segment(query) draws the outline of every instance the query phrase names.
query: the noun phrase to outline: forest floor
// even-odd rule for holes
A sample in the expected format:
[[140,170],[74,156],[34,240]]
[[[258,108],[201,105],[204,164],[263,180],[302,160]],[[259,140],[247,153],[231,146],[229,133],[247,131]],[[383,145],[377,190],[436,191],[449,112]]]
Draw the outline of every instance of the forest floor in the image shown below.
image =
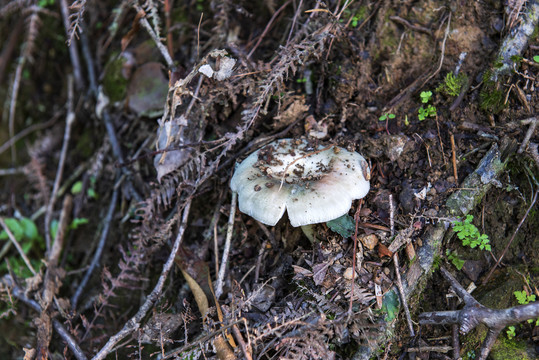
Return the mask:
[[[539,299],[539,214],[536,202],[539,185],[537,115],[539,108],[539,40],[536,21],[520,52],[504,59],[503,40],[527,25],[536,1],[389,1],[171,1],[76,1],[68,8],[65,0],[22,0],[3,3],[0,9],[0,129],[0,289],[2,298],[0,321],[0,359],[64,358],[293,359],[402,359],[410,352],[422,359],[476,359],[487,328],[482,326],[462,337],[455,355],[452,326],[418,324],[420,313],[460,308],[438,268],[445,267],[481,304],[498,310]],[[317,144],[337,145],[362,154],[370,164],[370,191],[364,199],[355,201],[340,227],[316,224],[314,243],[285,218],[269,227],[238,211],[229,186],[236,162],[268,143],[283,138],[303,138]],[[502,330],[489,356],[493,359],[535,359],[539,353],[539,323],[533,320]],[[481,166],[492,153],[500,171],[482,175]],[[466,187],[465,179],[473,173],[481,175],[481,190]],[[467,191],[473,193],[472,206],[453,200]]]

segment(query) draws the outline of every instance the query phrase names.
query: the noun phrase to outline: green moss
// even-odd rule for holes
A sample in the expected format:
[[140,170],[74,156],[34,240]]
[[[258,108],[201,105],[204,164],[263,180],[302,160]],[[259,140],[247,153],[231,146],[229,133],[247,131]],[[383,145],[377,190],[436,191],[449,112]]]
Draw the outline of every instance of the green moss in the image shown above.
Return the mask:
[[[512,360],[516,359],[523,360],[530,360],[535,358],[527,353],[527,346],[525,341],[521,341],[514,339],[508,340],[503,331],[497,339],[489,355],[489,359],[496,360]],[[461,355],[464,355],[472,351],[479,355],[479,350],[483,341],[487,333],[487,328],[481,324],[476,330],[465,336],[461,340],[463,347],[461,350]]]
[[510,339],[509,339],[503,335],[499,336],[492,349],[489,357],[493,360],[506,360],[521,359],[523,360],[534,359],[535,357],[527,352],[527,345],[525,341],[514,339],[516,338]]
[[447,96],[455,97],[459,95],[461,91],[463,86],[468,82],[468,78],[465,74],[459,73],[456,77],[452,72],[448,72],[446,76],[443,83],[435,91],[442,93]]
[[113,54],[113,55],[107,64],[105,70],[105,75],[103,81],[103,88],[106,95],[114,102],[119,101],[125,98],[127,86],[127,79],[122,75],[122,71],[124,63],[124,58],[119,56],[117,54]]
[[480,95],[480,106],[481,110],[489,113],[496,114],[503,110],[506,106],[504,102],[504,94],[502,90],[500,90],[495,82],[490,80],[486,80],[481,90]]

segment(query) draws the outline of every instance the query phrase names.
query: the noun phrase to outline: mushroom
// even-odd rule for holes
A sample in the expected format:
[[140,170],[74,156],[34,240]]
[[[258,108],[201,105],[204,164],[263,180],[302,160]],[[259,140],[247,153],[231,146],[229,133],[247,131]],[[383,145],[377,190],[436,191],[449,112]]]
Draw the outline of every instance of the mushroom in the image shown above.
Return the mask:
[[272,142],[253,153],[236,167],[230,186],[232,190],[238,194],[240,211],[267,225],[274,226],[287,210],[291,225],[295,227],[330,221],[346,214],[352,205],[352,200],[363,198],[369,191],[370,169],[365,159],[359,154],[334,145],[314,145],[306,140],[296,139],[283,139]]

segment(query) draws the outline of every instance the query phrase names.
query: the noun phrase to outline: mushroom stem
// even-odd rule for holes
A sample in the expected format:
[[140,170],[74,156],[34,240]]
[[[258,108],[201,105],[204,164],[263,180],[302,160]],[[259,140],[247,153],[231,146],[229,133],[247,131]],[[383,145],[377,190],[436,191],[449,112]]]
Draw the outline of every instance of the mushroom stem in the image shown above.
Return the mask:
[[316,235],[314,229],[314,224],[307,224],[309,225],[305,225],[301,226],[301,229],[307,238],[314,244],[316,241]]

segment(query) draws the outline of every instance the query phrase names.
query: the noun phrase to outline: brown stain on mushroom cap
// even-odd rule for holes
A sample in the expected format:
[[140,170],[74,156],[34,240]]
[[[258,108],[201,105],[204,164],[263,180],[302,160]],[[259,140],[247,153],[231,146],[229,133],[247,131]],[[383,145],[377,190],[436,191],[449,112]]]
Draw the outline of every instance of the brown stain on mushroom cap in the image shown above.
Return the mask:
[[343,215],[350,209],[352,200],[364,197],[369,189],[368,176],[370,171],[364,158],[357,153],[335,146],[314,145],[302,139],[282,139],[274,142],[255,152],[238,165],[231,181],[231,189],[237,192],[239,197],[239,207],[241,211],[268,225],[275,225],[287,209],[292,226],[299,226],[328,221]]

